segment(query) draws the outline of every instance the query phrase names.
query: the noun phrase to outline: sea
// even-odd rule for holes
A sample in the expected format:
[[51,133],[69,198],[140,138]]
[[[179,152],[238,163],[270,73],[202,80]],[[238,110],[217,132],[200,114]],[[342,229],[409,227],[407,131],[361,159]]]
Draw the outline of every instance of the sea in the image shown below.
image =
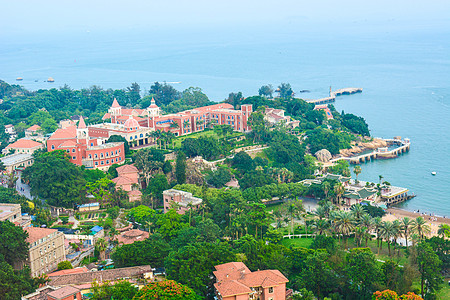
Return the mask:
[[[105,88],[122,89],[137,81],[145,94],[154,81],[170,83],[178,90],[199,86],[212,101],[222,101],[232,92],[240,91],[246,96],[256,95],[261,85],[272,84],[275,88],[281,83],[290,83],[297,98],[318,98],[327,96],[330,88],[362,87],[363,93],[338,97],[334,104],[337,110],[356,114],[365,118],[374,137],[390,138],[397,136],[411,139],[411,150],[395,159],[374,161],[362,164],[359,179],[378,182],[380,175],[393,185],[408,188],[416,197],[400,205],[401,208],[450,217],[450,43],[448,27],[416,28],[403,27],[397,30],[387,27],[362,27],[350,25],[344,28],[325,31],[315,28],[293,28],[287,25],[282,28],[241,28],[237,26],[217,29],[206,28],[169,30],[160,29],[118,30],[110,32],[83,31],[60,34],[9,35],[0,33],[0,79],[12,83],[17,83],[31,90],[57,88],[66,84],[75,89],[86,88],[95,85]],[[54,78],[54,83],[45,82],[50,77]],[[16,77],[22,77],[23,81],[17,82]]]

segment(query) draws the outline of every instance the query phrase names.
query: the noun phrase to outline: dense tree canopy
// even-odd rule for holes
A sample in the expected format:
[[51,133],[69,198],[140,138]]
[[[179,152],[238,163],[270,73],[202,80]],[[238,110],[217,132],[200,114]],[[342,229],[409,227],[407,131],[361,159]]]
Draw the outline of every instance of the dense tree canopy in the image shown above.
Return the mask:
[[72,207],[74,203],[82,203],[85,197],[85,180],[80,168],[70,162],[64,150],[52,151],[54,152],[45,153],[36,158],[33,165],[25,169],[22,176],[24,180],[29,181],[32,194],[36,195],[46,200],[48,204],[55,206]]

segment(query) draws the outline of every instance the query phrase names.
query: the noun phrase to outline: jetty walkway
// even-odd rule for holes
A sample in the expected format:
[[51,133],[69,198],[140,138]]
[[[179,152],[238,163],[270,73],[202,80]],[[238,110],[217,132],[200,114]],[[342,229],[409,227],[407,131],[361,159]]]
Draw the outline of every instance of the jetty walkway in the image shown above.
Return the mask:
[[335,91],[331,91],[331,86],[330,89],[330,96],[328,97],[317,99],[304,99],[306,102],[315,104],[316,105],[326,104],[334,102],[337,96],[354,94],[355,93],[360,93],[364,90],[361,88],[347,88],[339,89]]
[[358,164],[362,163],[376,159],[385,159],[397,157],[397,156],[410,150],[410,145],[411,143],[409,139],[402,140],[398,139],[382,139],[388,143],[399,145],[394,149],[390,150],[386,147],[379,148],[369,153],[348,157],[340,157],[330,160],[330,162],[336,162],[340,160],[345,160],[352,164]]

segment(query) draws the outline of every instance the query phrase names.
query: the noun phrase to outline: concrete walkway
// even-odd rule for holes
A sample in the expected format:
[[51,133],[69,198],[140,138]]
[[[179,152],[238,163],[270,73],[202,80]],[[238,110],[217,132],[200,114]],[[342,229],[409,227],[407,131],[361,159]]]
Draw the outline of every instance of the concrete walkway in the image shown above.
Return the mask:
[[22,195],[26,197],[27,199],[32,200],[35,198],[31,195],[31,190],[30,186],[22,182],[20,175],[19,176],[16,182],[16,189],[20,195]]

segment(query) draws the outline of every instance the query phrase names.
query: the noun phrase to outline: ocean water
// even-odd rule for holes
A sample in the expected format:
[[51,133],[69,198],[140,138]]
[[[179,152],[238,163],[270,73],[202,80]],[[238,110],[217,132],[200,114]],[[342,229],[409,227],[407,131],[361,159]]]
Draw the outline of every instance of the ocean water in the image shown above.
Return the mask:
[[[450,41],[448,30],[418,31],[403,30],[396,32],[376,30],[343,34],[337,30],[326,34],[304,30],[278,32],[274,30],[245,32],[235,30],[192,32],[121,32],[103,34],[86,32],[62,36],[47,35],[24,37],[0,36],[0,79],[14,84],[17,77],[24,77],[20,84],[32,90],[68,85],[76,89],[97,85],[107,88],[125,88],[133,82],[138,82],[145,93],[155,81],[172,83],[179,91],[191,86],[201,87],[211,100],[222,101],[231,92],[242,91],[245,96],[255,95],[261,85],[270,83],[276,86],[282,82],[289,82],[299,97],[311,98],[327,96],[329,88],[362,87],[364,93],[339,97],[335,105],[337,109],[363,116],[369,124],[372,136],[389,138],[396,136],[409,137],[412,142],[411,151],[395,159],[364,163],[359,179],[377,181],[380,174],[393,185],[405,187],[418,196],[402,205],[405,209],[432,212],[436,214],[450,216],[450,199],[448,191],[450,183]],[[49,77],[54,77],[55,83],[43,82]],[[300,95],[299,90],[311,90]],[[437,176],[431,176],[431,171],[437,171]]]

